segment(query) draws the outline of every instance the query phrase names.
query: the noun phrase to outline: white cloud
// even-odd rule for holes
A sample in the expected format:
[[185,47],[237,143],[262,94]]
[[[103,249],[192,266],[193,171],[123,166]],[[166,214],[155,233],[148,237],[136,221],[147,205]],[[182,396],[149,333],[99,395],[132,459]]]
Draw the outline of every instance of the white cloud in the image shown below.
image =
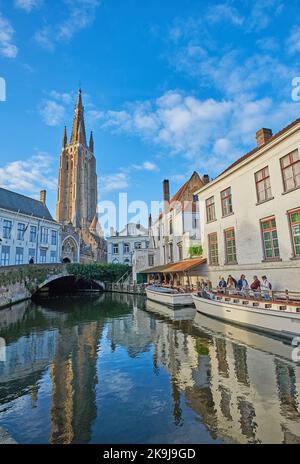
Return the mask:
[[50,29],[51,28],[45,27],[35,32],[34,39],[42,48],[43,48],[49,51],[53,51],[55,47],[54,41],[55,41],[54,37],[52,37],[52,33]]
[[[278,105],[270,98],[247,99],[236,96],[224,100],[208,99],[199,99],[179,91],[169,91],[156,100],[126,105],[125,110],[115,111],[109,111],[103,115],[102,127],[107,129],[140,137],[149,144],[158,146],[169,154],[179,154],[192,161],[196,160],[202,171],[208,166],[217,171],[255,145],[255,132],[262,127],[270,127],[276,130],[298,117],[300,105],[292,102],[282,102]],[[136,114],[155,122],[149,126],[140,126],[137,122]]]
[[15,32],[11,24],[0,12],[0,56],[2,56],[8,58],[14,58],[16,57],[18,53],[18,49],[17,47],[13,42]]
[[158,166],[152,162],[146,161],[139,165],[134,165],[131,167],[138,170],[155,171],[159,170]]
[[257,1],[253,1],[254,5],[251,11],[248,22],[248,29],[251,31],[259,32],[267,28],[272,20],[282,12],[284,7],[284,3],[280,0],[261,0]]
[[224,3],[218,4],[212,6],[208,8],[207,20],[213,23],[217,23],[226,21],[226,20],[235,25],[241,26],[244,22],[244,17],[240,14],[236,8],[231,5]]
[[75,94],[71,92],[68,93],[68,92],[61,93],[53,90],[53,91],[50,92],[49,96],[55,100],[63,104],[68,105],[74,102],[76,97],[75,98]]
[[34,8],[39,7],[42,2],[42,0],[15,0],[15,2],[14,2],[16,7],[24,10],[27,12],[31,12]]
[[65,17],[58,21],[57,24],[51,27],[49,26],[43,28],[37,31],[34,37],[37,43],[44,48],[50,51],[54,49],[57,43],[61,41],[68,41],[78,32],[90,26],[95,20],[97,8],[101,5],[101,0],[63,0],[65,6],[64,11],[66,11]]
[[287,48],[289,53],[291,54],[295,54],[300,52],[300,27],[296,26],[292,29],[292,30],[287,40]]
[[116,173],[111,174],[104,176],[102,176],[99,180],[99,187],[101,192],[106,193],[114,191],[118,191],[125,190],[129,187],[129,181],[128,174],[124,172],[118,172]]
[[39,112],[42,117],[43,121],[49,126],[58,126],[62,125],[62,124],[66,118],[66,111],[64,106],[52,100],[44,100],[40,106],[39,111]]
[[54,159],[48,155],[43,153],[31,157],[26,160],[19,160],[8,163],[0,168],[0,186],[4,188],[26,194],[27,195],[38,196],[40,190],[44,188],[55,191],[57,187],[57,181],[55,176],[53,176],[53,169]]

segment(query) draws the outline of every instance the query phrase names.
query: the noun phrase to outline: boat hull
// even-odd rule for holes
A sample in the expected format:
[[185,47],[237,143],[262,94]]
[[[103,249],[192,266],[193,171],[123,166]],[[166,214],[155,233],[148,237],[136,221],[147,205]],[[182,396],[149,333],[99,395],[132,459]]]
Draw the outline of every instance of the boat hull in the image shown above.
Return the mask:
[[256,309],[228,303],[220,301],[206,299],[193,295],[193,299],[196,307],[197,312],[201,313],[208,316],[242,326],[251,328],[257,331],[263,332],[290,339],[300,335],[300,314],[298,313],[281,312],[277,310]]
[[165,293],[148,289],[146,289],[146,294],[148,299],[155,302],[166,305],[171,308],[176,308],[189,307],[194,305],[193,299],[191,294],[186,294],[174,293],[176,294],[169,293]]

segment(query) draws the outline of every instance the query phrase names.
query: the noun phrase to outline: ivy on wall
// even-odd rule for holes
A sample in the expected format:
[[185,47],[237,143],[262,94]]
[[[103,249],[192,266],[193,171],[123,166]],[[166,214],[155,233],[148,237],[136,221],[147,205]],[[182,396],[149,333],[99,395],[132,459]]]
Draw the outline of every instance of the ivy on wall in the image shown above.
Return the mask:
[[114,282],[121,278],[124,274],[130,270],[130,267],[126,265],[120,264],[94,263],[96,264],[77,264],[67,264],[67,270],[69,274],[74,275],[77,280],[81,279],[90,282],[95,281]]
[[189,249],[189,253],[191,257],[195,257],[198,256],[196,257],[202,256],[203,252],[203,250],[202,246],[190,246]]

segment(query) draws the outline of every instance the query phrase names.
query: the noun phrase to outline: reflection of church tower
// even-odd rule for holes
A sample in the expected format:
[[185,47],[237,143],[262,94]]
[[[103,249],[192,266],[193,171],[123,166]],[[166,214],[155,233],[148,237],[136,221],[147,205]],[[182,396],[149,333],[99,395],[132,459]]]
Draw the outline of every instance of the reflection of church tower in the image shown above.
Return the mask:
[[97,187],[96,160],[93,153],[94,147],[93,134],[91,133],[89,145],[87,145],[81,89],[79,91],[76,106],[70,143],[68,144],[66,129],[64,130],[60,160],[58,196],[57,207],[57,220],[63,224],[67,224],[71,223],[75,228],[89,228],[96,216],[97,200]]
[[101,336],[102,327],[97,321],[92,323],[71,328],[61,329],[58,343],[57,352],[51,369],[52,387],[52,398],[51,417],[52,421],[51,442],[55,444],[85,443],[89,443],[91,438],[91,427],[92,423],[96,417],[96,394],[95,389],[97,381],[96,363],[97,359],[97,351],[99,340]]

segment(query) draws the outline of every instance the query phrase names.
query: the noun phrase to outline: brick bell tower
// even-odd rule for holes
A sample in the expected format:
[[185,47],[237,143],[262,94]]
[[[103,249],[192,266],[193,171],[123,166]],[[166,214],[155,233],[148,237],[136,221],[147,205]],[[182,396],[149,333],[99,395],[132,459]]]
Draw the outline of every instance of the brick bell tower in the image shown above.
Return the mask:
[[57,221],[62,224],[62,259],[75,260],[76,255],[81,262],[93,262],[106,261],[106,245],[98,219],[97,212],[97,185],[96,162],[94,154],[94,146],[93,133],[90,134],[89,144],[87,144],[81,88],[79,89],[76,104],[71,137],[68,144],[67,130],[64,128],[58,180],[58,193],[56,213]]
[[87,145],[84,117],[84,108],[82,102],[82,93],[79,88],[73,123],[72,134],[70,139],[70,143],[68,143],[66,127],[64,129],[60,159],[60,163],[58,185],[58,195],[56,216],[58,221],[64,225],[68,224],[72,224],[74,228],[81,229],[89,229],[97,216],[97,185],[96,162],[94,155],[94,144],[92,131],[90,136],[89,145]]

